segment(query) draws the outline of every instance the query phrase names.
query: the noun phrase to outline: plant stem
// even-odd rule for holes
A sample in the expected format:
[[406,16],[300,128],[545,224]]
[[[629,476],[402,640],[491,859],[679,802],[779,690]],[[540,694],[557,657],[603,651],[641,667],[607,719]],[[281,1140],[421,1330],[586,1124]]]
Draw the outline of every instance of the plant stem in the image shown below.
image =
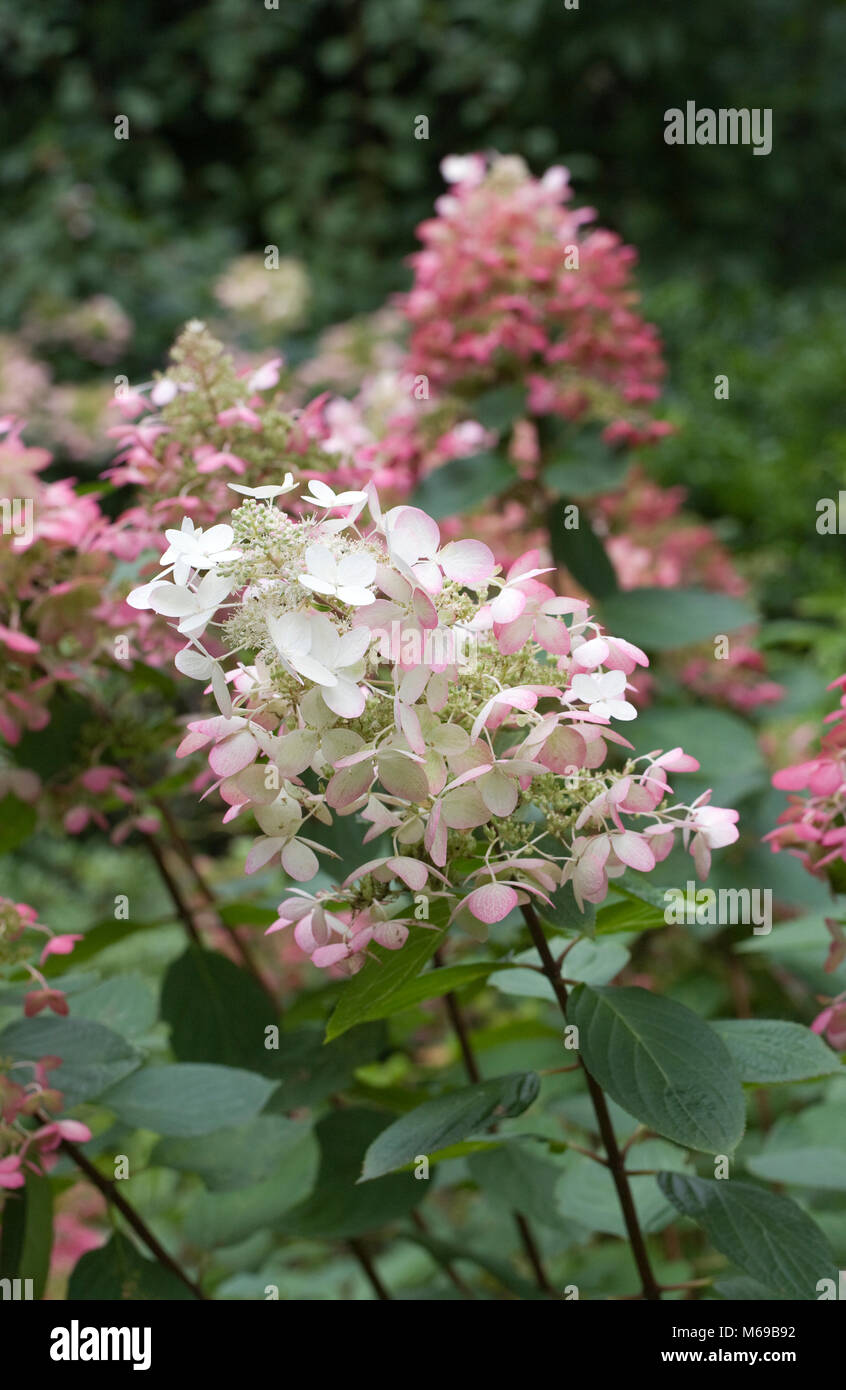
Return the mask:
[[168,831],[171,845],[192,876],[199,891],[210,909],[215,912],[219,926],[228,936],[239,956],[243,965],[254,978],[268,998],[276,1011],[280,1008],[272,989],[262,975],[248,946],[238,935],[234,928],[224,921],[219,912],[215,894],[196,865],[194,854],[182,834],[169,808],[163,800],[154,796],[152,801],[162,816]]
[[[73,1161],[90,1182],[97,1188],[107,1201],[118,1211],[147,1247],[159,1263],[182,1282],[198,1300],[205,1300],[206,1296],[202,1289],[189,1277],[163,1247],[137,1212],[117,1189],[116,1184],[103,1175],[74,1142],[62,1139],[60,1147]],[[44,1119],[50,1120],[45,1114]]]
[[148,850],[155,863],[161,878],[169,893],[177,912],[191,940],[195,945],[202,946],[202,941],[191,911],[167,863],[161,846],[153,835],[144,835],[144,841]]
[[[470,1040],[469,1033],[457,996],[451,991],[443,996],[447,1012],[458,1041],[468,1079],[475,1085],[483,1080]],[[542,1291],[557,1297],[557,1291],[547,1277],[538,1246],[527,1218],[518,1212],[513,1212],[514,1219],[527,1257],[534,1273],[537,1284]],[[440,948],[435,953],[435,959],[439,966],[444,963]]]
[[[466,1298],[473,1299],[475,1296],[472,1290],[457,1272],[449,1261],[445,1261],[442,1265],[443,1270],[453,1284]],[[416,1209],[411,1212],[411,1220],[424,1235],[429,1235],[428,1227],[421,1213]]]
[[361,1239],[353,1237],[348,1240],[348,1244],[357,1259],[380,1301],[390,1301],[392,1296],[382,1281],[373,1263],[368,1250]]
[[[625,1160],[617,1142],[604,1093],[581,1060],[581,1064],[617,1194],[635,1261],[641,1281],[643,1299],[660,1301],[661,1291],[652,1271],[644,1238],[640,1226],[625,1167]],[[541,959],[544,973],[551,983],[565,1021],[567,1016],[568,994],[537,915],[531,903],[521,908],[534,945]]]

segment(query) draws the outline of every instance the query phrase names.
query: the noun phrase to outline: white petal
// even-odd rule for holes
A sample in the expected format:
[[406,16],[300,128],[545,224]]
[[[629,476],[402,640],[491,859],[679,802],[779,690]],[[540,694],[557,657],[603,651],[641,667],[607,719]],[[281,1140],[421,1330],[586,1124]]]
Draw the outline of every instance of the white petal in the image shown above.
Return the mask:
[[309,491],[310,495],[306,494],[302,500],[309,501],[313,501],[322,506],[327,507],[332,506],[336,500],[334,491],[327,485],[323,482],[317,479],[312,479],[309,483]]
[[339,642],[336,665],[340,669],[350,666],[361,660],[368,649],[371,639],[370,630],[365,626],[351,629],[342,635]]
[[324,688],[322,692],[323,699],[329,709],[342,718],[356,718],[363,712],[366,702],[366,696],[364,691],[353,682],[341,676],[333,688]]
[[328,688],[337,684],[337,679],[333,672],[328,669],[315,659],[306,654],[294,652],[288,655],[289,662],[303,677]]
[[208,680],[212,673],[212,669],[215,663],[208,655],[189,645],[177,653],[174,659],[175,666],[182,674],[191,679],[198,680]]
[[337,596],[343,602],[351,606],[360,607],[365,607],[375,602],[375,594],[369,589],[339,586],[337,590]]
[[269,618],[267,625],[271,639],[281,654],[296,652],[308,653],[311,642],[311,628],[304,613],[289,612],[277,617]]
[[202,549],[208,554],[229,548],[234,540],[234,530],[230,525],[221,523],[213,526],[202,535]]
[[[355,588],[367,588],[372,584],[376,576],[377,566],[375,558],[367,553],[355,552],[344,555],[337,566],[337,577],[338,583]],[[313,566],[309,565],[310,570],[314,573]]]
[[338,578],[338,566],[335,555],[328,547],[316,543],[307,547],[305,554],[306,565],[308,573],[318,579],[334,585]]
[[326,596],[331,596],[335,594],[336,590],[335,585],[331,582],[316,577],[312,575],[298,575],[298,582],[310,591]]
[[161,584],[160,580],[155,580],[135,588],[128,594],[125,601],[133,609],[143,611],[151,608],[151,597],[157,586]]
[[184,617],[197,612],[200,607],[197,595],[186,588],[172,584],[158,586],[151,596],[150,607],[158,614],[168,617]]
[[232,702],[224,672],[219,664],[214,662],[212,672],[212,688],[215,699],[221,714],[228,718],[232,716]]

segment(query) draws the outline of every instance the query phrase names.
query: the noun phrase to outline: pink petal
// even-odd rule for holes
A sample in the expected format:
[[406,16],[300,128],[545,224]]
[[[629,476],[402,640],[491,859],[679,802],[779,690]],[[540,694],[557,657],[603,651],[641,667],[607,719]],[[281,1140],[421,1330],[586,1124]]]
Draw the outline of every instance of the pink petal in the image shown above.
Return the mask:
[[445,574],[451,579],[474,587],[485,584],[495,571],[496,565],[493,553],[487,545],[478,540],[465,540],[448,543],[440,553],[439,560]]
[[310,847],[297,840],[292,840],[283,847],[281,854],[282,865],[286,873],[297,881],[304,882],[311,880],[317,873],[319,869],[319,862],[315,853]]
[[209,754],[209,765],[218,777],[230,777],[241,771],[254,761],[258,752],[258,745],[254,736],[248,729],[243,729],[214,747]]
[[497,883],[490,883],[471,892],[461,905],[467,908],[476,919],[489,925],[503,920],[519,903],[518,893],[513,888]]

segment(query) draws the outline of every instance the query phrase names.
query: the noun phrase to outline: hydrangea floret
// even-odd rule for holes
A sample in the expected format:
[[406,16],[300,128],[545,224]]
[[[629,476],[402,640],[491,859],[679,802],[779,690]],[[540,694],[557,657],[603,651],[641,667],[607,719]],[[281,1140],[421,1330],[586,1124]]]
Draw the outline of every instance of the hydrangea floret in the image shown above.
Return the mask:
[[638,646],[603,631],[583,599],[556,595],[530,551],[503,574],[487,544],[474,539],[443,541],[438,523],[416,506],[402,505],[383,511],[375,487],[341,493],[314,484],[299,498],[286,478],[283,511],[265,487],[246,497],[230,519],[200,536],[191,526],[168,532],[160,574],[129,596],[131,604],[169,617],[188,641],[176,658],[177,668],[213,691],[219,714],[189,723],[180,756],[204,749],[230,822],[251,811],[261,832],[247,856],[246,873],[276,862],[296,884],[311,884],[329,851],[312,834],[338,817],[358,816],[377,853],[330,887],[291,888],[270,931],[289,927],[314,964],[353,973],[365,963],[371,941],[396,950],[414,930],[433,929],[412,912],[412,894],[477,933],[532,900],[545,905],[568,882],[580,907],[604,900],[611,881],[630,869],[647,872],[668,855],[678,833],[704,876],[713,850],[737,839],[736,811],[711,806],[708,792],[689,805],[675,802],[667,775],[699,766],[679,748],[637,756],[615,723],[633,720],[629,677],[648,660]]

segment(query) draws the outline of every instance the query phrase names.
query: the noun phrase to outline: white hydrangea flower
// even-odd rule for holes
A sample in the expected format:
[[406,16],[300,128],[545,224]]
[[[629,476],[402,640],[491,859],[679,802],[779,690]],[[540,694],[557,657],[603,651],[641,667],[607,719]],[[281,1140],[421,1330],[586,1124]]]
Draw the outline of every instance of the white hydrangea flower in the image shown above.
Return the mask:
[[356,607],[369,605],[375,601],[375,592],[369,587],[376,579],[377,565],[373,557],[364,553],[351,553],[344,556],[339,561],[328,547],[313,543],[307,548],[305,554],[307,573],[298,576],[299,583],[313,592],[325,596],[337,597],[340,601]]
[[231,548],[234,537],[233,528],[227,524],[216,524],[206,531],[195,527],[192,518],[185,516],[180,530],[169,529],[164,532],[169,544],[159,561],[162,565],[172,565],[174,582],[178,585],[184,585],[191,570],[206,570],[223,561],[238,557],[240,552]]
[[636,707],[622,697],[627,685],[626,674],[620,670],[613,670],[608,672],[591,675],[577,674],[572,679],[570,689],[572,696],[588,705],[592,713],[610,718],[625,720],[631,720],[637,717]]

